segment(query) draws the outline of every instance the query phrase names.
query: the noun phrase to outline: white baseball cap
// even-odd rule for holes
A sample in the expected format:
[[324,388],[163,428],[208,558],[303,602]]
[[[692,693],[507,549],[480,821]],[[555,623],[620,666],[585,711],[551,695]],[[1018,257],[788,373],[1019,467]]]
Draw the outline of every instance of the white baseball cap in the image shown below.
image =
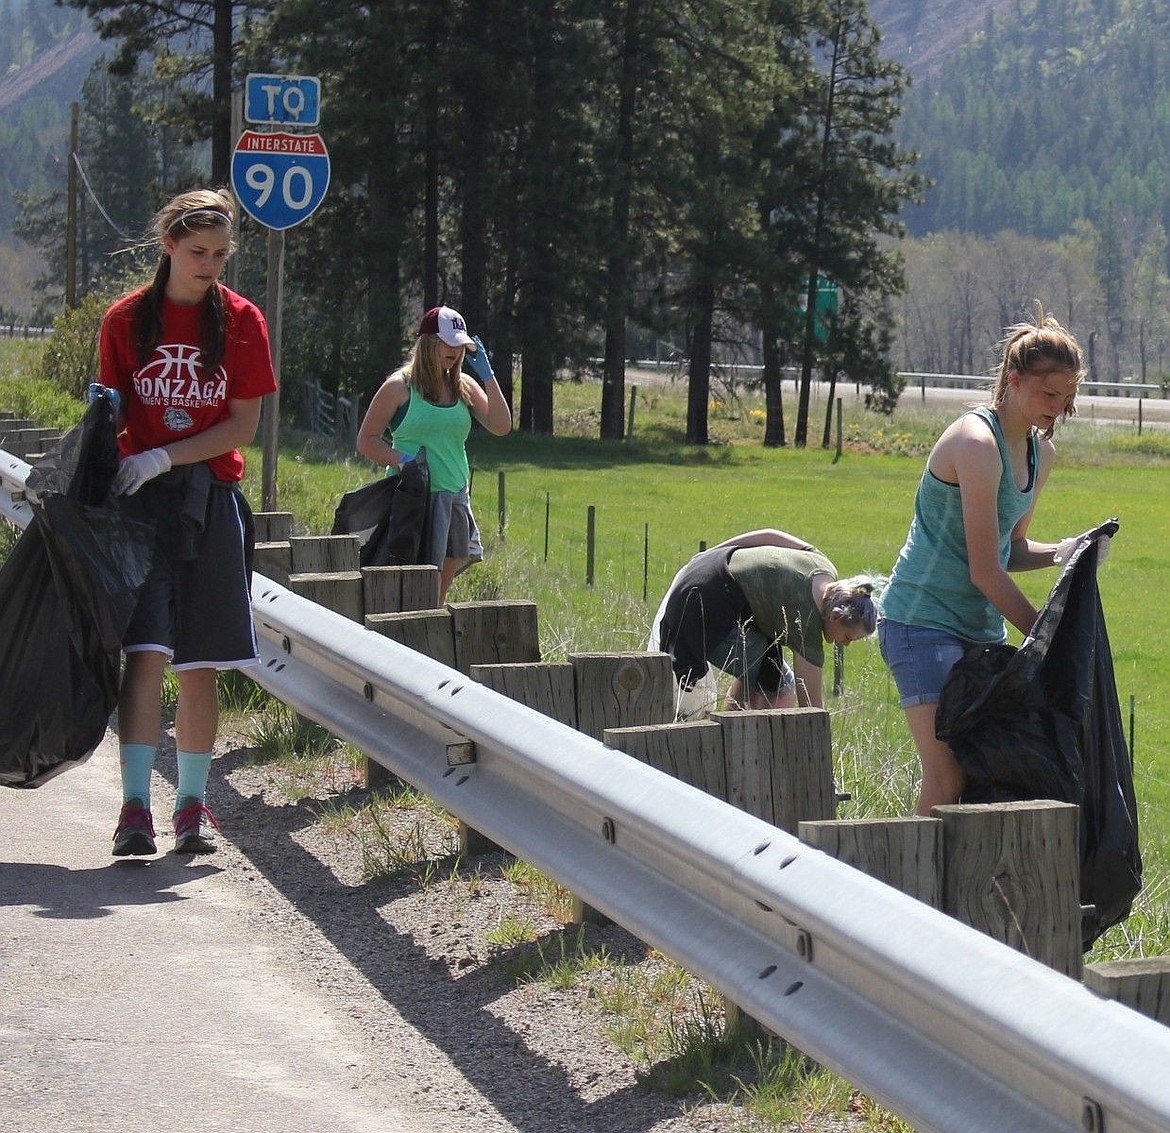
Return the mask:
[[474,346],[474,339],[467,333],[466,322],[459,312],[448,306],[441,306],[430,309],[423,317],[418,330],[419,335],[428,334],[435,334],[445,343],[450,346]]

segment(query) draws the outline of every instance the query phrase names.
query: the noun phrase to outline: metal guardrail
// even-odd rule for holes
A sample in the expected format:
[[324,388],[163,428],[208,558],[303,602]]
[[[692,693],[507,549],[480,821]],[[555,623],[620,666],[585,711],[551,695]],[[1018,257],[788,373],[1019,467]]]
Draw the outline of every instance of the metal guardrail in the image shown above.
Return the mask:
[[[754,1017],[926,1133],[1161,1133],[1170,1128],[1170,1030],[798,841],[794,837],[287,590],[262,576],[253,576],[252,604],[262,650],[257,682],[423,791],[463,821],[525,860],[716,988]],[[20,473],[0,452],[0,475],[6,488]]]
[[[980,391],[990,391],[994,381],[992,374],[976,375],[924,372],[899,372],[899,376],[905,379],[907,390],[912,386]],[[1133,381],[1085,381],[1080,385],[1080,392],[1087,396],[1136,397],[1170,398],[1170,383],[1144,383]],[[761,378],[764,366],[757,364],[725,363],[712,363],[713,373],[736,380],[742,377],[753,381]],[[644,369],[675,370],[685,375],[685,369],[678,359],[668,360],[646,359],[633,362],[633,366]],[[795,367],[782,367],[781,373],[784,380],[800,381],[800,370]],[[814,388],[824,384],[818,375],[814,375]],[[596,364],[601,364],[602,359],[590,359]]]

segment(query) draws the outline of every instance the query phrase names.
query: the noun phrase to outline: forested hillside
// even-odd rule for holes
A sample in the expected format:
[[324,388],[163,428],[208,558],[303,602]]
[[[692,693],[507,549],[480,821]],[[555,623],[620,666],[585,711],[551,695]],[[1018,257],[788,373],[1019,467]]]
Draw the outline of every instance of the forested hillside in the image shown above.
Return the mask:
[[15,193],[43,192],[65,164],[71,101],[78,97],[82,81],[99,50],[98,40],[85,16],[71,9],[56,7],[52,0],[6,0],[0,4],[0,155],[0,235],[10,232],[17,213]]
[[[913,67],[916,81],[906,96],[897,136],[921,155],[919,168],[936,183],[922,206],[906,212],[912,234],[952,229],[990,237],[1005,228],[1043,239],[1063,238],[1084,218],[1100,226],[1111,210],[1127,232],[1138,237],[1170,218],[1170,44],[1167,34],[1167,6],[1158,0],[1036,0],[1011,6],[965,5],[984,12],[976,35],[938,66]],[[919,5],[875,4],[876,9]]]

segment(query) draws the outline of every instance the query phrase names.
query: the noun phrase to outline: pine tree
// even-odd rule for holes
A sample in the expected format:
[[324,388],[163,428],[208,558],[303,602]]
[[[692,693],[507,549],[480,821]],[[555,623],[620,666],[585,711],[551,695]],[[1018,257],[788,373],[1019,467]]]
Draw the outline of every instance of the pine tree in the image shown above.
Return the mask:
[[797,153],[785,227],[803,263],[805,308],[801,336],[801,374],[794,443],[802,447],[807,441],[810,388],[815,356],[818,281],[822,276],[845,290],[894,295],[903,287],[899,257],[881,244],[881,237],[902,234],[897,212],[903,202],[918,194],[921,179],[909,170],[915,157],[901,150],[891,136],[906,78],[899,66],[880,57],[880,34],[868,17],[864,0],[830,0],[821,10],[816,42],[824,57],[819,83],[812,88],[795,140]]
[[[187,91],[187,99],[170,104],[175,111],[170,122],[196,138],[211,137],[211,184],[226,185],[230,178],[231,138],[231,101],[233,86],[233,63],[237,49],[234,32],[236,21],[269,10],[270,0],[167,0],[163,4],[144,0],[60,0],[63,4],[80,10],[92,17],[101,38],[118,41],[118,50],[109,64],[112,74],[132,74],[142,56],[155,59],[161,73]],[[211,96],[203,94],[200,81],[211,78]],[[184,46],[191,48],[188,55],[175,49]]]

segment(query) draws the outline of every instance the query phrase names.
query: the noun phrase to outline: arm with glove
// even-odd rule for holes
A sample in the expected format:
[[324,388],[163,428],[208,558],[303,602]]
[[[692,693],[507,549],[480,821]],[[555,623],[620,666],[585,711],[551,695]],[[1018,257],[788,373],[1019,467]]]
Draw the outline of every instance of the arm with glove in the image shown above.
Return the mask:
[[121,461],[111,489],[114,495],[134,494],[146,483],[170,470],[173,465],[195,464],[248,445],[254,440],[260,417],[262,398],[229,399],[228,416],[200,432],[152,449],[124,457]]
[[[1079,535],[1066,537],[1057,544],[1053,554],[1052,560],[1055,564],[1064,566],[1078,546],[1092,537],[1099,532],[1100,528],[1093,528]],[[1111,535],[1108,531],[1097,536],[1097,565],[1101,566],[1106,560],[1111,548]]]

